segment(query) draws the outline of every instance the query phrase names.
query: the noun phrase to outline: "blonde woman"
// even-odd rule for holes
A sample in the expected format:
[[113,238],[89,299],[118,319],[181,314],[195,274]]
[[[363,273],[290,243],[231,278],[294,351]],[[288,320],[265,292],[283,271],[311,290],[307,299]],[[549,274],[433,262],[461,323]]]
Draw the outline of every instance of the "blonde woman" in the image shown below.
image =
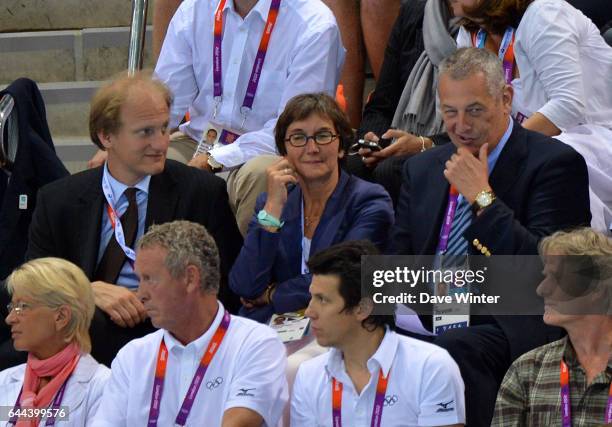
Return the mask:
[[65,426],[84,426],[95,415],[105,383],[110,374],[109,369],[98,363],[90,356],[91,342],[88,332],[95,306],[90,282],[79,268],[70,262],[57,258],[41,258],[29,262],[16,269],[7,279],[7,288],[11,297],[6,322],[10,326],[13,343],[16,350],[29,352],[27,363],[0,372],[0,407],[10,407],[8,426],[29,427],[56,425]]

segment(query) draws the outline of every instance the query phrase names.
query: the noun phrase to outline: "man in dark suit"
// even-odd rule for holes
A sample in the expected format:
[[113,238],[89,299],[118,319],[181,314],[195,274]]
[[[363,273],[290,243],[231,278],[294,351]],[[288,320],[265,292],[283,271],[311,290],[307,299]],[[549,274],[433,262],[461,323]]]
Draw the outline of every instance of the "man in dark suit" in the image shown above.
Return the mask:
[[[182,219],[203,224],[215,239],[219,248],[222,272],[225,278],[243,242],[229,205],[224,181],[211,174],[165,159],[169,141],[168,124],[171,95],[164,85],[142,75],[123,77],[102,88],[93,99],[90,114],[90,136],[97,145],[108,152],[107,162],[101,167],[83,172],[52,183],[41,190],[31,226],[27,258],[54,256],[72,261],[83,269],[92,282],[97,308],[91,330],[94,358],[109,365],[117,351],[131,339],[142,336],[152,330],[142,303],[135,294],[138,283],[133,267],[135,242],[151,225]],[[237,301],[228,289],[226,280],[220,296],[228,309],[237,308]]]
[[[483,255],[537,255],[537,247],[541,238],[556,231],[590,223],[587,168],[583,158],[570,147],[558,141],[523,128],[511,118],[513,88],[506,84],[501,64],[495,55],[483,49],[461,49],[446,59],[440,68],[439,93],[441,113],[452,143],[429,150],[409,160],[404,169],[402,186],[390,251],[396,254],[448,256]],[[432,341],[448,350],[460,367],[466,386],[467,424],[471,426],[489,426],[499,385],[511,362],[522,353],[556,338],[559,332],[547,328],[539,316],[494,316],[470,316],[469,327],[450,329],[438,334]],[[430,316],[422,321],[424,325],[432,321]],[[532,286],[528,283],[516,283],[516,286]],[[449,231],[445,218],[451,219]],[[537,283],[533,283],[534,296]]]

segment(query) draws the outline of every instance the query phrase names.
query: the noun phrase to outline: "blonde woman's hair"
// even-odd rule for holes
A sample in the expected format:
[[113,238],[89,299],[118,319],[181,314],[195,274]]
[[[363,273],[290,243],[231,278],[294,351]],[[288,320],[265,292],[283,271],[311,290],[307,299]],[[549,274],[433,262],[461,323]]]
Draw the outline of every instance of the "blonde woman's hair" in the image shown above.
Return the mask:
[[584,227],[569,231],[559,231],[545,238],[540,242],[539,249],[540,254],[544,255],[549,254],[553,251],[558,252],[563,255],[574,256],[600,256],[604,262],[609,263],[608,267],[612,269],[612,239],[601,233],[594,231],[592,228]]
[[579,272],[585,280],[582,284],[582,294],[589,289],[598,289],[604,292],[600,302],[602,306],[607,310],[607,314],[612,314],[612,239],[590,228],[579,228],[572,231],[559,231],[543,239],[539,246],[539,252],[542,257],[557,255],[569,258],[566,262],[570,263],[575,272]]
[[71,318],[64,330],[65,342],[69,343],[75,341],[80,347],[83,352],[87,353],[91,352],[91,340],[89,334],[89,327],[94,314],[95,307],[94,298],[90,282],[82,270],[71,262],[58,258],[49,257],[32,260],[18,267],[7,279],[6,284],[9,294],[18,293],[31,299],[36,303],[52,308],[63,306],[69,307],[71,312]]

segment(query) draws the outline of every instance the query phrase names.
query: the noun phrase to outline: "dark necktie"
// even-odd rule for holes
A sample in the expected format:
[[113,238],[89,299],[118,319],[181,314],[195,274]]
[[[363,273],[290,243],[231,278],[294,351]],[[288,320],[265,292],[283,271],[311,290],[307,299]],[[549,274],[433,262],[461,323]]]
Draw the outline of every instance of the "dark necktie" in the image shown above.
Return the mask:
[[[112,235],[99,264],[95,276],[95,280],[101,280],[110,283],[115,284],[121,270],[126,259],[126,255],[115,239],[114,229]],[[124,193],[126,196],[129,204],[127,209],[121,217],[120,220],[124,231],[125,243],[128,247],[133,247],[137,232],[138,226],[138,208],[136,200],[137,188],[127,188]]]

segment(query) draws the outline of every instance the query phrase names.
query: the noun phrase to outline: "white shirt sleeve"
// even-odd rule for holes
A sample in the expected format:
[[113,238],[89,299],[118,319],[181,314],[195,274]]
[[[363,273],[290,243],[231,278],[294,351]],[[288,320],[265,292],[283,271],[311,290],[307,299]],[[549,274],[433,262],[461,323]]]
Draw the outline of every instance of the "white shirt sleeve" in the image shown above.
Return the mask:
[[456,37],[457,44],[457,48],[470,47],[474,47],[472,41],[470,32],[466,30],[463,26],[461,26],[457,34],[457,39]]
[[316,390],[308,390],[306,386],[309,382],[304,379],[305,371],[302,364],[298,370],[292,390],[290,416],[290,425],[293,427],[310,427],[316,425],[317,414],[313,406],[314,402],[311,399],[316,398]]
[[[223,408],[224,412],[231,408],[241,407],[251,409],[262,416],[267,426],[276,426],[282,414],[284,407],[288,400],[288,388],[285,373],[287,361],[285,348],[274,331],[269,330],[262,336],[261,332],[251,333],[242,347],[236,363],[237,369],[232,377],[227,400]],[[254,336],[257,339],[249,339]]]
[[439,350],[432,353],[425,362],[422,374],[421,386],[419,399],[420,403],[418,418],[418,424],[423,426],[440,425],[448,425],[460,423],[465,423],[464,384],[458,366],[446,350]]
[[191,40],[186,34],[190,27],[189,21],[193,14],[190,10],[193,6],[193,2],[184,3],[179,8],[173,17],[168,28],[155,70],[155,76],[170,87],[174,98],[170,113],[170,128],[176,128],[188,110],[199,91],[194,73]]
[[87,424],[89,427],[127,427],[127,410],[129,399],[129,374],[125,368],[127,362],[120,351],[117,356],[112,362],[110,379],[106,383],[102,397],[92,422]]
[[[267,121],[262,129],[241,135],[233,144],[218,147],[210,151],[215,160],[227,167],[238,166],[259,155],[266,154],[277,154],[274,136],[274,129],[278,117],[283,111],[287,102],[295,96],[304,93],[325,92],[334,97],[339,78],[341,69],[344,63],[345,50],[342,44],[339,31],[336,25],[329,25],[325,29],[312,31],[310,35],[306,35],[294,49],[291,64],[288,69],[284,88],[276,117]],[[264,93],[257,96],[265,96]]]
[[568,129],[584,121],[585,113],[585,100],[582,70],[580,62],[579,36],[575,21],[575,17],[571,16],[572,8],[562,7],[559,1],[537,1],[531,5],[526,12],[519,26],[518,31],[522,32],[521,37],[528,63],[534,70],[544,88],[548,101],[538,111],[555,124],[560,129]]

